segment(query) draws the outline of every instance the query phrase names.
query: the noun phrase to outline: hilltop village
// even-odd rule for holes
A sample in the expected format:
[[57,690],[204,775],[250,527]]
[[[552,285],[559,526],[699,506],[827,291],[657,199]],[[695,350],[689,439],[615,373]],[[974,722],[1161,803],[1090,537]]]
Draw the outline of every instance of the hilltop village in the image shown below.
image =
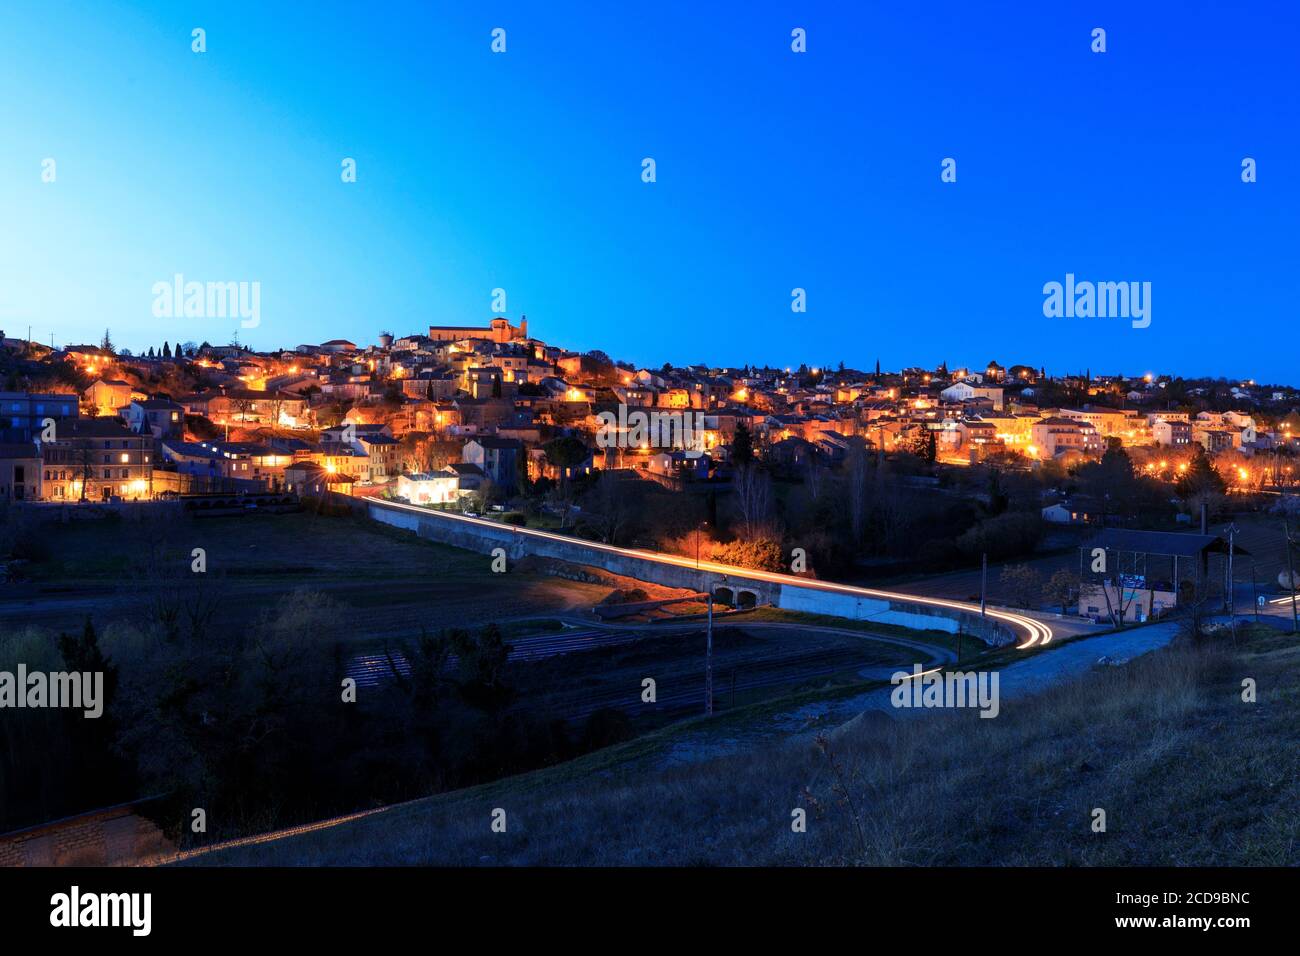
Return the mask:
[[[597,352],[571,352],[529,336],[527,325],[496,317],[484,327],[430,326],[425,333],[396,337],[385,332],[370,346],[339,339],[258,353],[237,344],[162,343],[138,355],[108,342],[51,349],[19,339],[4,338],[5,380],[0,396],[0,495],[8,499],[74,502],[138,499],[219,488],[328,490],[347,495],[400,495],[429,505],[509,497],[531,483],[613,468],[676,481],[711,480],[729,472],[738,429],[761,458],[786,473],[842,463],[854,445],[959,466],[1010,456],[1029,464],[1099,459],[1110,442],[1146,452],[1139,468],[1176,474],[1196,446],[1215,458],[1228,478],[1256,485],[1284,479],[1251,460],[1300,447],[1297,390],[1245,382],[1186,382],[1155,375],[1048,375],[1028,365],[861,371],[839,368],[634,367]],[[682,414],[685,425],[662,442],[598,442],[603,412],[614,413],[625,410]]]
[[[283,492],[315,500],[380,496],[428,507],[502,516],[513,522],[572,529],[578,535],[685,552],[690,534],[707,535],[709,547],[737,544],[751,550],[725,556],[742,564],[765,564],[754,542],[773,542],[803,525],[827,565],[851,563],[866,553],[895,558],[945,553],[927,534],[951,542],[1008,507],[1044,526],[1086,524],[1173,527],[1200,514],[1199,499],[1289,487],[1300,438],[1300,394],[1293,387],[1162,375],[1050,374],[1030,365],[855,370],[843,367],[636,367],[596,351],[574,352],[533,337],[526,322],[497,317],[482,326],[433,326],[401,338],[385,332],[368,346],[339,338],[265,353],[237,344],[160,342],[141,351],[115,348],[107,331],[101,344],[51,348],[24,339],[0,338],[0,501],[75,505],[157,501],[213,493]],[[964,498],[966,511],[899,505],[890,496],[931,491]],[[849,526],[845,542],[819,543],[842,524]]]

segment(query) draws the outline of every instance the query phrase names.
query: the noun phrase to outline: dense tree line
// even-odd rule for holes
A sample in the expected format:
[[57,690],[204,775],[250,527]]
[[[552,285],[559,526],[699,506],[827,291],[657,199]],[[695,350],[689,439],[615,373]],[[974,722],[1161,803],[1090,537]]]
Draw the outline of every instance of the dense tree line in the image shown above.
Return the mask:
[[[516,704],[507,657],[510,649],[497,625],[429,634],[385,645],[388,672],[379,686],[350,689],[343,682],[346,666],[342,609],[325,595],[304,590],[288,593],[247,629],[213,627],[211,618],[193,611],[185,594],[173,606],[153,601],[141,609],[144,628],[115,629],[110,648],[103,648],[90,621],[80,635],[62,635],[55,646],[33,635],[0,641],[0,669],[13,670],[20,659],[31,669],[103,671],[107,706],[99,719],[53,709],[8,711],[0,729],[0,830],[12,829],[144,796],[163,795],[149,811],[175,838],[198,842],[268,829],[490,780],[563,760],[628,734],[627,722],[601,712],[581,727],[534,717]],[[208,831],[198,837],[186,829],[194,808],[205,810]]]

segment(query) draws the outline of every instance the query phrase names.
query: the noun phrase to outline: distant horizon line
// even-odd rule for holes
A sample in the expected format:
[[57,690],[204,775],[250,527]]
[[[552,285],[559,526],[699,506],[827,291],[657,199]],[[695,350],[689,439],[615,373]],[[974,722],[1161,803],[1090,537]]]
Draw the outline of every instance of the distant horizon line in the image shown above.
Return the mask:
[[[1264,383],[1251,377],[1229,376],[1222,373],[1192,374],[1168,373],[1158,373],[1149,370],[1136,374],[1120,373],[1124,379],[1140,379],[1149,374],[1156,380],[1162,379],[1192,381],[1198,380],[1235,382],[1257,388],[1280,387],[1300,390],[1300,386],[1282,382]],[[696,362],[681,364],[670,362],[673,368],[686,368],[696,364],[711,368],[739,368],[743,367],[785,370],[791,374],[799,367],[822,370],[838,370],[837,366],[833,366],[803,362],[798,365],[765,364],[759,365],[752,362],[746,362],[739,365],[718,363]],[[901,374],[905,369],[936,370],[941,366],[958,369],[965,369],[973,373],[979,373],[988,367],[965,364],[950,366],[945,359],[931,368],[921,365],[900,366],[897,370],[881,369],[881,374]],[[273,352],[295,351],[296,346],[261,349],[243,342],[238,343],[230,342],[219,344],[205,339],[209,347],[218,348],[238,347],[254,353],[269,354]],[[603,349],[595,348],[582,350],[556,346],[580,354],[588,354],[595,351],[604,352],[616,364],[622,362],[640,369],[653,370],[663,367],[651,363],[639,364],[612,356]],[[29,327],[29,335],[19,340],[60,351],[80,345],[99,348],[99,344],[92,342],[66,342],[61,348],[53,345],[53,338],[49,345],[37,338],[31,336]],[[1078,376],[1114,378],[1116,373],[1100,372],[1092,375],[1090,368],[1086,367],[1083,371],[1049,374],[1045,377],[1050,380]],[[1045,370],[1045,363],[1028,363],[1018,362],[1011,365],[998,364],[1004,369],[1020,366]],[[201,344],[189,339],[163,339],[164,343],[176,345],[193,344],[198,348]],[[428,335],[418,332],[401,334],[389,333],[382,330],[375,335],[392,334],[395,340],[417,335]],[[846,369],[869,375],[876,373],[870,369],[861,369],[846,365]],[[340,340],[352,342],[360,348],[376,347],[376,344],[361,345],[351,338],[344,338]],[[505,314],[493,314],[487,321],[497,318],[509,319]],[[131,357],[143,357],[139,351],[131,350]],[[543,339],[532,337],[530,340],[547,343]],[[429,327],[453,327],[435,325],[431,323]],[[525,315],[521,313],[519,322],[524,320]],[[462,326],[466,328],[477,328],[477,326]],[[105,329],[111,333],[111,326]]]

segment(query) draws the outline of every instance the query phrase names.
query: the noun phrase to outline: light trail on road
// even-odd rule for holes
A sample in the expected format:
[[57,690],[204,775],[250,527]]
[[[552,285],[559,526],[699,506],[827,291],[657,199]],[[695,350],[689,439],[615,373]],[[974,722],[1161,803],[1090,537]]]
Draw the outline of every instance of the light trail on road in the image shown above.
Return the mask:
[[[473,526],[492,528],[499,533],[557,542],[618,556],[635,558],[691,570],[705,571],[745,581],[755,581],[818,590],[850,596],[893,601],[959,610],[980,615],[980,607],[969,603],[827,582],[785,574],[736,567],[705,560],[637,549],[628,549],[533,529],[522,528],[481,518],[473,518],[449,512],[440,512],[409,504],[371,499],[368,503],[379,507],[409,512],[436,519],[460,521]],[[984,614],[1025,632],[1025,642],[1016,646],[1021,650],[1049,644],[1053,637],[1053,629],[1046,624],[1024,615],[1002,610],[986,609]]]

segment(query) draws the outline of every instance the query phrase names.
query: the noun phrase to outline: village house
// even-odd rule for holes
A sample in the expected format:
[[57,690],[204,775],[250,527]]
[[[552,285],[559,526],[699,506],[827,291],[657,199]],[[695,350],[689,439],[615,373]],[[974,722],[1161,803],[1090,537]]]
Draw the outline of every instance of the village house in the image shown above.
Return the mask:
[[322,353],[330,354],[351,353],[357,351],[357,346],[353,343],[347,340],[341,339],[334,339],[320,344],[319,348]]
[[1032,424],[1032,444],[1039,458],[1052,459],[1068,452],[1084,453],[1086,442],[1080,422],[1070,418],[1057,416],[1038,420]]
[[184,431],[184,410],[182,406],[169,400],[158,399],[132,400],[123,412],[122,416],[130,429],[138,434],[149,434],[156,438],[177,438],[182,436]]
[[350,424],[326,429],[321,433],[320,464],[346,472],[363,484],[382,484],[395,477],[400,468],[399,440],[393,436],[391,428],[386,424]]
[[1041,509],[1041,515],[1044,521],[1056,524],[1083,525],[1094,523],[1100,520],[1102,516],[1101,509],[1077,500],[1067,500],[1046,506]]
[[212,480],[221,479],[234,479],[257,482],[268,490],[275,490],[284,484],[284,469],[294,461],[293,453],[267,444],[219,441],[187,442],[174,439],[160,441],[160,458],[175,467],[178,473]]
[[1193,440],[1193,429],[1191,424],[1184,420],[1158,418],[1151,422],[1151,431],[1153,440],[1159,445],[1166,447],[1181,448],[1189,446]]
[[135,393],[130,384],[122,380],[100,378],[95,380],[82,394],[82,403],[88,414],[95,416],[111,417],[119,414],[122,409],[129,405]]
[[1058,410],[1057,417],[1070,419],[1091,425],[1101,439],[1103,448],[1107,439],[1117,438],[1125,447],[1149,443],[1151,439],[1150,429],[1144,417],[1134,410],[1124,410],[1097,406],[1087,405],[1080,409],[1063,408]]
[[76,394],[49,394],[0,391],[0,441],[20,443],[38,438],[44,430],[46,419],[53,419],[59,426],[66,420],[79,418],[79,403]]
[[76,418],[59,423],[56,441],[42,443],[42,494],[47,500],[66,501],[146,498],[152,495],[154,440],[151,436],[134,433],[117,419],[99,418]]
[[462,457],[465,462],[478,466],[496,486],[511,493],[518,489],[521,479],[525,473],[525,465],[523,443],[515,439],[505,439],[483,436],[466,442],[462,450]]
[[39,446],[32,442],[0,443],[0,502],[12,502],[41,499],[42,495],[42,462]]
[[1203,427],[1199,425],[1194,425],[1194,439],[1203,446],[1208,453],[1216,454],[1240,448],[1240,432],[1235,430],[1227,430]]
[[331,471],[312,461],[298,461],[286,467],[284,471],[286,489],[304,497],[322,498],[329,492],[351,496],[354,480],[350,475]]
[[462,495],[475,493],[481,490],[488,477],[478,465],[467,462],[454,462],[447,465],[443,470],[456,476],[458,491]]
[[941,399],[946,402],[963,403],[973,400],[984,399],[990,402],[995,410],[1000,410],[1003,406],[1003,388],[999,386],[988,386],[962,381],[941,390],[939,394]]
[[455,470],[445,469],[439,472],[407,474],[398,476],[395,487],[396,495],[413,504],[428,505],[454,504],[461,497],[459,477]]

